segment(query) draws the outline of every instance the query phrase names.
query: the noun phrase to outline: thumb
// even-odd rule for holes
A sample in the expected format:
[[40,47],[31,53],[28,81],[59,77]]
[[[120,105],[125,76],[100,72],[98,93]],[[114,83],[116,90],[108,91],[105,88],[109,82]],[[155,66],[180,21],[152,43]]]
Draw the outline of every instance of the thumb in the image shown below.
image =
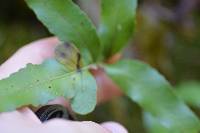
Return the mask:
[[68,132],[73,133],[128,133],[126,129],[124,129],[121,125],[114,122],[107,122],[100,125],[94,122],[88,121],[76,122],[78,121],[68,121],[57,119],[53,119],[55,120],[51,120],[45,123],[43,129],[49,133],[53,133],[58,131],[58,128],[61,132],[60,133]]
[[42,63],[45,59],[50,58],[52,57],[54,53],[54,49],[59,42],[59,40],[55,37],[49,37],[51,38],[47,38],[36,41],[29,44],[20,49],[10,58],[4,63],[1,65],[0,66],[0,79],[8,77],[11,74],[16,72],[20,69],[25,67],[27,63],[38,64]]

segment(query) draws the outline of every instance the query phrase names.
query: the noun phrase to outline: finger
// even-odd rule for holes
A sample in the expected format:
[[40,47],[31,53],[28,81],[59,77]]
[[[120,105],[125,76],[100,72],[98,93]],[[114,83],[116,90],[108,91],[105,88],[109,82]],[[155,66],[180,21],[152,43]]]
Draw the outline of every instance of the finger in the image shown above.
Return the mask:
[[33,122],[40,123],[42,122],[38,119],[38,118],[33,111],[26,107],[24,108],[23,108],[19,110],[18,111],[27,118],[33,121]]
[[96,123],[88,121],[82,122],[76,122],[60,120],[52,120],[48,122],[47,122],[44,127],[44,131],[45,130],[50,133],[58,132],[57,131],[57,130],[62,131],[59,133],[64,133],[68,132],[73,133],[111,133],[110,131]]
[[114,64],[115,63],[119,60],[120,60],[122,55],[119,53],[118,53],[114,55],[107,60],[106,63],[110,64]]
[[33,42],[27,45],[20,49],[10,58],[4,63],[0,66],[0,79],[8,77],[11,74],[18,71],[19,69],[23,68],[29,63],[35,64],[39,64],[43,62],[44,60],[53,56],[54,51],[55,47],[59,42],[59,41],[57,38],[53,37],[49,38],[48,38]]
[[55,104],[60,104],[65,107],[69,108],[69,102],[64,99],[66,98],[62,97],[60,97],[56,99],[52,101],[51,100],[48,104],[50,105]]
[[58,98],[57,98],[49,102],[48,105],[59,104],[65,107],[66,109],[67,107],[67,109],[71,114],[73,112],[71,107],[69,101],[67,101],[64,97],[60,97]]
[[25,115],[21,113],[18,111],[12,111],[14,112],[10,112],[2,113],[0,115],[0,127],[1,131],[0,132],[5,133],[14,133],[19,131],[25,133],[25,132],[32,133],[36,132],[35,129],[38,129],[39,130],[42,124],[39,122],[34,121]]
[[97,99],[98,103],[104,102],[109,100],[115,97],[123,95],[122,94],[122,93],[118,86],[114,83],[113,82],[105,73],[104,70],[99,68],[100,69],[92,69],[90,70],[91,72],[94,76],[97,82],[98,89],[97,92]]
[[103,127],[108,129],[109,130],[113,133],[128,133],[128,131],[121,125],[115,122],[106,122],[102,124]]
[[[115,97],[120,96],[123,94],[119,87],[114,83],[113,82],[106,74],[104,70],[101,68],[97,68],[99,69],[91,69],[91,72],[94,76],[97,82],[98,90],[97,95],[97,99],[98,103],[104,102],[109,100]],[[107,60],[106,63],[111,64],[115,63],[116,62],[121,58],[121,54],[119,53],[116,54]]]
[[[5,122],[7,122],[11,124],[17,123],[15,124],[24,123],[24,121],[26,121],[25,125],[33,125],[31,124],[38,125],[42,123],[36,119],[38,118],[35,118],[34,113],[27,109],[26,112],[27,110],[26,114],[25,112],[23,113],[18,111],[6,112],[0,114],[0,125]],[[30,119],[30,116],[34,117],[32,118],[34,119]]]

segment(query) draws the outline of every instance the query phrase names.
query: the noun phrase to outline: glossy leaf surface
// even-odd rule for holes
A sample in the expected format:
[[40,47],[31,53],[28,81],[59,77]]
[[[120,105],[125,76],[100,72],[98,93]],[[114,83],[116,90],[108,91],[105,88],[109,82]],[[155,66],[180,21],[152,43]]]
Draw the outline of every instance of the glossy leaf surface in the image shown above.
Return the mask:
[[61,41],[73,43],[81,52],[81,54],[86,62],[87,64],[96,61],[99,57],[99,55],[101,51],[101,49],[98,37],[94,26],[85,13],[81,11],[81,9],[70,0],[26,0],[26,1],[29,6],[35,13],[40,21],[47,27],[49,31],[57,36],[61,39]]
[[107,57],[111,56],[116,53],[120,51],[125,45],[133,34],[135,23],[135,19],[137,3],[137,0],[101,0],[101,20],[99,28],[99,34],[100,38],[104,51],[104,55]]
[[156,70],[145,64],[138,61],[124,60],[125,61],[120,61],[116,64],[105,67],[107,73],[113,80],[132,100],[136,102],[142,107],[144,111],[149,112],[157,121],[161,129],[165,129],[164,131],[168,132],[177,133],[187,133],[192,132],[197,133],[200,129],[200,124],[198,119],[195,115],[184,103],[184,102],[177,98],[172,89],[171,85],[167,82],[165,78],[159,74]]
[[72,109],[76,112],[81,114],[85,114],[91,112],[94,108],[96,104],[96,82],[92,75],[88,71],[86,68],[81,71],[71,71],[53,59],[45,61],[42,65],[36,65],[28,64],[27,67],[12,75],[8,78],[0,81],[0,112],[11,111],[17,108],[22,106],[31,104],[35,106],[47,104],[47,102],[56,98],[62,96],[72,101],[71,103]]

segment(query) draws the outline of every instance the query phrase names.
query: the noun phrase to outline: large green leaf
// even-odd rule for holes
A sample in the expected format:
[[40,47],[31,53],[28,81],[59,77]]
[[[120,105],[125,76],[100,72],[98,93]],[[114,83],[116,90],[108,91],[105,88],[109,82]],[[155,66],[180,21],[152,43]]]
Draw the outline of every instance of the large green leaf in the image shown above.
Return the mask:
[[113,65],[109,65],[105,67],[107,74],[112,78],[115,83],[119,85],[122,89],[131,99],[139,104],[145,111],[150,113],[158,122],[161,129],[165,129],[166,132],[173,133],[197,133],[200,129],[200,123],[198,119],[188,107],[181,100],[177,98],[173,92],[170,84],[166,81],[164,77],[159,74],[156,70],[145,64],[138,61],[125,60],[117,63]]
[[182,83],[178,86],[176,87],[175,91],[177,96],[178,96],[184,101],[188,104],[194,107],[196,107],[200,108],[200,84],[199,82],[191,81],[190,82],[186,82]]
[[101,49],[98,37],[95,28],[92,23],[87,16],[83,13],[79,7],[72,2],[72,0],[26,0],[26,1],[29,6],[36,14],[38,18],[49,30],[52,33],[59,37],[62,41],[67,42],[73,43],[80,50],[84,60],[88,60],[85,62],[90,63],[97,60],[101,51]]
[[57,62],[56,60],[51,59],[46,61],[41,65],[34,65],[30,64],[25,68],[7,78],[0,81],[0,112],[11,111],[19,107],[32,104],[34,106],[46,104],[49,101],[61,96],[71,100],[72,108],[76,113],[85,114],[91,112],[94,108],[96,104],[96,88],[97,88],[95,79],[93,77],[85,67],[80,71],[70,71],[65,67]]
[[[199,129],[198,128],[200,127],[193,128],[191,127],[190,129],[186,127],[182,127],[182,130],[178,128],[176,129],[170,129],[168,125],[168,122],[167,121],[165,122],[160,121],[157,117],[153,116],[151,113],[145,112],[144,115],[144,122],[147,129],[148,133],[199,133]],[[179,123],[181,124],[185,121],[181,121]],[[184,126],[183,124],[182,126]]]
[[99,34],[100,38],[103,48],[105,56],[108,57],[120,51],[125,45],[128,41],[132,35],[134,30],[135,20],[136,10],[137,4],[137,0],[101,0],[101,20],[99,28]]

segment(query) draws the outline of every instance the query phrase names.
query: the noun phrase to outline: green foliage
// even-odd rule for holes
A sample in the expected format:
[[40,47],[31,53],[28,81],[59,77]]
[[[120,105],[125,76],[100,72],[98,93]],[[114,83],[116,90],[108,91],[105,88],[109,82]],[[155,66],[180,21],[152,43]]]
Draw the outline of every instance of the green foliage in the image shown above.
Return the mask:
[[[93,110],[96,104],[96,86],[94,78],[90,74],[87,69],[83,70],[81,73],[76,71],[70,71],[62,65],[53,59],[45,61],[42,65],[35,65],[29,64],[26,68],[19,71],[19,72],[12,75],[8,78],[0,81],[0,91],[1,89],[0,98],[0,112],[7,111],[11,111],[21,106],[31,104],[35,106],[46,104],[49,100],[53,100],[57,97],[62,96],[68,99],[72,100],[72,107],[74,111],[78,113],[83,114],[90,112]],[[84,95],[89,94],[90,96],[89,98]]]
[[103,48],[104,56],[109,57],[115,54],[121,50],[132,36],[134,30],[135,22],[135,17],[137,4],[137,0],[115,0],[113,3],[113,0],[101,0],[101,20],[99,28],[99,34],[100,38]]
[[78,6],[74,4],[71,0],[44,0],[40,1],[36,0],[26,0],[26,1],[28,5],[36,14],[38,18],[49,30],[52,33],[59,37],[62,41],[67,42],[73,43],[81,52],[83,58],[87,64],[96,61],[99,57],[101,50],[100,44],[97,35],[95,28],[91,22],[86,15],[82,12]]
[[[174,89],[176,90],[173,90],[178,97],[182,100],[186,102],[188,104],[194,107],[198,107],[199,109],[200,102],[199,104],[200,84],[198,82],[194,82],[195,81],[191,82],[186,82],[181,84]],[[168,133],[172,131],[169,131],[164,127],[160,125],[161,122],[154,116],[153,116],[149,113],[145,112],[144,115],[144,121],[147,128],[150,133],[158,133],[156,132],[163,133]],[[177,128],[175,132],[176,133],[181,133],[183,132],[188,133],[186,132],[193,133],[197,133],[199,128],[191,128],[187,130],[186,129],[180,132],[178,129],[180,128]],[[182,122],[181,123],[182,125]]]
[[194,81],[192,82],[187,82],[183,83],[178,86],[177,86],[175,91],[176,95],[188,104],[194,107],[198,107],[199,109],[200,105],[200,83]]
[[[168,82],[158,72],[147,65],[138,61],[125,60],[117,63],[117,64],[106,66],[105,69],[108,74],[113,80],[131,99],[139,104],[145,111],[150,112],[152,116],[156,118],[159,122],[159,126],[163,128],[164,131],[170,132],[181,133],[185,132],[188,133],[192,131],[198,132],[200,128],[200,124],[198,119],[186,105],[180,100],[176,97],[172,90],[172,88]],[[163,132],[158,132],[161,133]]]
[[[151,114],[146,112],[144,114],[144,121],[147,128],[148,133],[198,133],[199,129],[199,127],[190,125],[191,126],[183,127],[185,126],[180,124],[186,120],[185,118],[184,120],[182,121],[177,122],[181,125],[181,129],[178,128],[170,129],[170,127],[166,125],[171,124],[167,122],[169,121],[163,122],[161,121]],[[164,125],[166,126],[163,126]]]

